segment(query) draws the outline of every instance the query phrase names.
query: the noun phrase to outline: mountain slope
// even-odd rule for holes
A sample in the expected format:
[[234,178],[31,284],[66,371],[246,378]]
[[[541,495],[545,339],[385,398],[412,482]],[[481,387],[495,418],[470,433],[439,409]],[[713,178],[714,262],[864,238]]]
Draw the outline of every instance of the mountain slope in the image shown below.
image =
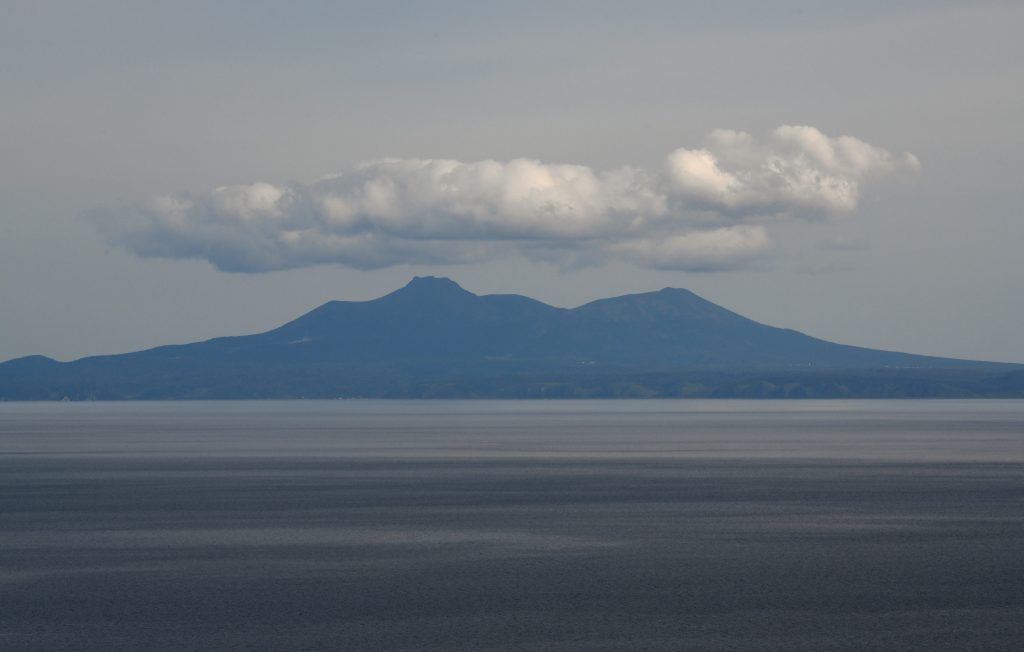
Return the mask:
[[704,396],[723,391],[723,383],[749,382],[759,374],[812,374],[816,386],[840,372],[898,369],[927,376],[927,386],[942,394],[991,394],[1006,385],[993,376],[1013,370],[1014,366],[894,353],[830,343],[790,330],[766,326],[715,305],[686,290],[672,289],[600,300],[572,309],[557,308],[517,295],[475,296],[447,278],[421,277],[387,296],[364,302],[332,301],[270,332],[151,349],[129,354],[90,357],[63,364],[37,355],[0,364],[0,397],[11,399],[96,398],[261,398],[314,396],[525,395],[553,383],[575,395],[606,395],[612,386],[663,387],[649,392],[654,395],[679,395],[685,387],[705,387]]

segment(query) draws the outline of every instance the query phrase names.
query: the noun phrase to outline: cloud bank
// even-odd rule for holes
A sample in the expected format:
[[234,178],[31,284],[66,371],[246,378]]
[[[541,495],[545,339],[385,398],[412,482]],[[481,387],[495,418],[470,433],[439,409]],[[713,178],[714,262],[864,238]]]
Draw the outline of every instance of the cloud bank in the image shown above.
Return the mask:
[[810,126],[782,126],[760,140],[742,131],[715,130],[700,149],[679,148],[667,156],[663,169],[651,171],[629,167],[600,172],[583,165],[549,164],[529,159],[465,162],[446,159],[382,159],[309,183],[270,184],[261,182],[160,196],[140,204],[93,211],[90,215],[107,241],[143,257],[204,259],[225,272],[260,272],[322,264],[337,264],[365,270],[401,264],[457,264],[515,255],[567,265],[621,261],[656,269],[702,271],[740,268],[766,255],[772,247],[766,228],[781,220],[823,220],[840,218],[855,212],[863,184],[920,166],[912,154],[897,155],[849,136],[830,137]]

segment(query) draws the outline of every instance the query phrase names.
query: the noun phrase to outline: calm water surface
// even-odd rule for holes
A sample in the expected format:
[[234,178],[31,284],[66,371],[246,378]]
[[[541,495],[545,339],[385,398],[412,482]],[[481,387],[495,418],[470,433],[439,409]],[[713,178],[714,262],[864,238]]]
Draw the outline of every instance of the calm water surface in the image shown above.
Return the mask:
[[0,650],[1022,650],[1024,641],[1024,401],[716,401],[414,402],[311,402],[26,404],[0,403]]

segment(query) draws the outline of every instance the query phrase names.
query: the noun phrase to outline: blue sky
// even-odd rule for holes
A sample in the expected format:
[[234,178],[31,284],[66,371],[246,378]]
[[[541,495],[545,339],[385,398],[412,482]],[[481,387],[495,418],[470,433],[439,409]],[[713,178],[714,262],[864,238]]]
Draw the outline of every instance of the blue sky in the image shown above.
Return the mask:
[[[1018,3],[635,3],[518,3],[497,8],[474,3],[96,3],[6,2],[0,24],[0,296],[0,360],[38,352],[63,359],[271,328],[331,298],[371,298],[404,284],[413,274],[446,274],[474,292],[518,292],[566,307],[606,295],[682,286],[755,319],[841,342],[939,355],[1024,361],[1020,198],[1024,148],[1021,32],[1024,14]],[[384,183],[404,189],[383,204],[367,201],[366,187]],[[189,209],[172,217],[151,208],[165,197],[187,198]],[[813,126],[812,139],[795,140],[778,127]],[[750,134],[747,146],[712,135],[716,129]],[[852,203],[821,189],[853,189]]]

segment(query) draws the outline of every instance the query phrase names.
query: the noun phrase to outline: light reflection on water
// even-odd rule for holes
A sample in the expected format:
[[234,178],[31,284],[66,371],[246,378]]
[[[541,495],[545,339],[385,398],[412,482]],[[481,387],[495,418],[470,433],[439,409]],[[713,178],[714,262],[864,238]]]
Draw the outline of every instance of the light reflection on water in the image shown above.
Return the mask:
[[1024,401],[370,401],[0,404],[0,649],[360,649],[1021,649],[1024,632]]

